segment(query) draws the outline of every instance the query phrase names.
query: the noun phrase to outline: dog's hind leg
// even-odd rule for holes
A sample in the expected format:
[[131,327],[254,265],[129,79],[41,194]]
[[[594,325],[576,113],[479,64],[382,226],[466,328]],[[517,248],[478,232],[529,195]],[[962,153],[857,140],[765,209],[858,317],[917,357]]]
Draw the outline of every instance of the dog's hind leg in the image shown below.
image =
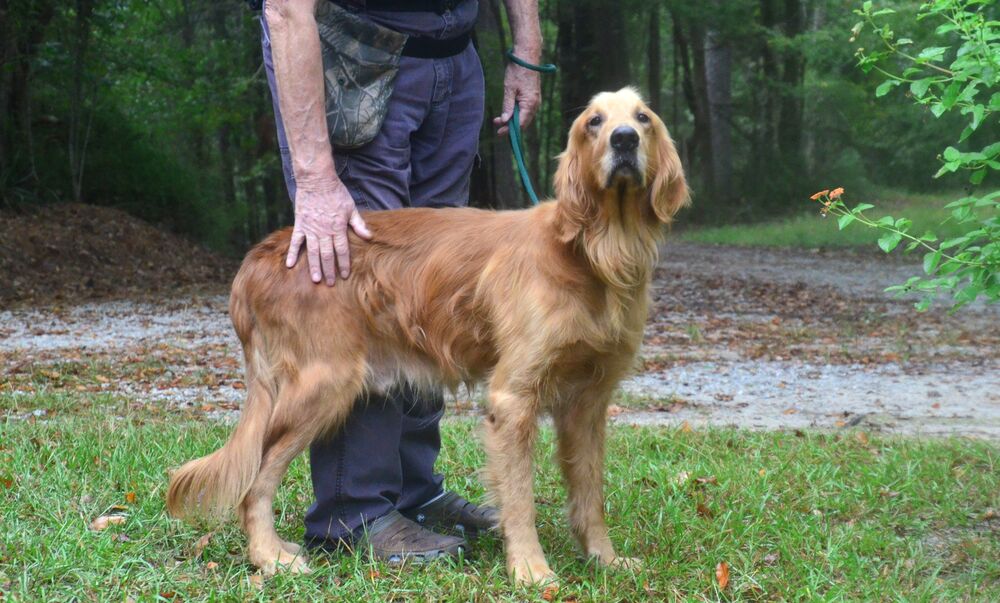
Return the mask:
[[529,394],[514,394],[498,388],[490,391],[490,410],[486,420],[484,442],[487,455],[486,477],[492,493],[499,503],[502,529],[505,543],[508,572],[520,583],[539,583],[555,580],[555,575],[548,565],[539,541],[535,523],[536,511],[533,496],[533,463],[532,456],[537,427],[537,400]]
[[323,431],[336,428],[346,417],[362,388],[363,370],[360,364],[350,370],[338,370],[326,365],[314,364],[299,372],[298,377],[283,386],[268,428],[259,472],[239,508],[241,522],[248,539],[248,558],[268,576],[282,568],[297,573],[309,571],[299,546],[282,540],[274,528],[273,502],[276,491],[290,463]]
[[592,391],[556,409],[553,413],[558,442],[557,454],[568,489],[568,512],[571,529],[587,555],[596,558],[601,565],[632,567],[639,565],[638,561],[618,557],[615,553],[604,517],[603,477],[604,469],[606,418],[609,396],[607,392]]

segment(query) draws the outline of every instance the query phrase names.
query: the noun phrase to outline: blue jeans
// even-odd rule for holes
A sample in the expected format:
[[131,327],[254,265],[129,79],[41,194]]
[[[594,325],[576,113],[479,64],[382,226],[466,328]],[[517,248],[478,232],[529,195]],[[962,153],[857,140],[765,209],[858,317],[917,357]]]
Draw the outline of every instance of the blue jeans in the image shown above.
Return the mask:
[[[333,149],[337,172],[361,210],[378,210],[411,207],[467,206],[470,173],[477,154],[479,131],[483,121],[485,89],[482,68],[472,45],[459,54],[446,59],[401,58],[400,67],[384,124],[374,140],[361,148],[349,150]],[[350,538],[365,524],[395,509],[406,511],[434,498],[443,492],[443,477],[432,470],[440,449],[439,421],[444,409],[441,395],[419,398],[411,388],[403,386],[385,396],[373,394],[358,402],[340,432],[313,444],[309,452],[315,501],[306,514],[306,543],[315,545]],[[266,19],[262,19],[264,61],[274,107],[285,179],[293,203],[296,190],[289,149],[280,114]]]

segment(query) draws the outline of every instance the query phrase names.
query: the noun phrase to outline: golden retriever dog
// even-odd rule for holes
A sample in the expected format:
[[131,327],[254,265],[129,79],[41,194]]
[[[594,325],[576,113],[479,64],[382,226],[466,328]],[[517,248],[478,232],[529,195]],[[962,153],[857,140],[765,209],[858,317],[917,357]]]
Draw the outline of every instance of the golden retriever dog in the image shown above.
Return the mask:
[[424,388],[450,387],[484,381],[489,385],[484,424],[487,487],[499,508],[509,574],[522,584],[554,579],[538,539],[533,492],[533,449],[541,413],[552,415],[558,440],[558,456],[568,489],[568,521],[584,552],[608,567],[632,565],[614,550],[604,518],[603,478],[606,410],[616,385],[630,370],[642,339],[650,282],[664,228],[689,197],[682,166],[666,127],[632,88],[596,95],[573,125],[555,177],[556,199],[526,210],[494,212],[468,208],[383,210],[365,215],[372,241],[351,237],[352,275],[332,288],[314,285],[304,261],[287,270],[284,263],[292,229],[277,231],[249,252],[232,286],[230,314],[245,354],[247,400],[231,437],[219,450],[181,466],[171,477],[166,505],[174,517],[214,517],[235,506],[248,540],[248,559],[267,575],[279,569],[309,571],[299,546],[282,540],[275,529],[272,508],[275,492],[290,462],[314,440],[338,429],[363,394],[405,381]]

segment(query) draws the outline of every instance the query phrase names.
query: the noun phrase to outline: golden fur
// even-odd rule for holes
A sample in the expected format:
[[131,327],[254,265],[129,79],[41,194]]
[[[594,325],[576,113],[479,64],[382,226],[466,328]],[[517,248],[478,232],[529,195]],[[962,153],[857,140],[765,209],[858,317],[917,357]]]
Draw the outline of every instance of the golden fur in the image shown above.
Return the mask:
[[[289,462],[318,437],[338,428],[360,395],[405,380],[425,388],[486,381],[489,388],[484,440],[488,458],[485,477],[499,507],[509,572],[520,582],[536,582],[553,578],[537,537],[532,489],[532,450],[540,413],[552,414],[558,437],[558,456],[568,487],[570,526],[586,553],[609,565],[628,564],[613,551],[603,516],[602,481],[606,409],[611,394],[630,367],[641,342],[650,280],[663,227],[689,199],[682,167],[666,128],[631,88],[597,95],[573,125],[555,177],[556,199],[527,210],[495,212],[472,209],[407,209],[366,214],[372,242],[351,238],[352,276],[332,287],[314,285],[303,261],[290,270],[283,266],[291,229],[276,232],[249,252],[233,284],[230,306],[232,322],[244,348],[248,397],[239,423],[223,448],[178,469],[171,478],[166,504],[174,516],[214,516],[236,506],[247,538],[249,559],[267,574],[281,568],[308,571],[298,546],[281,540],[273,527],[272,499]],[[612,164],[611,131],[626,124],[640,133],[634,174],[619,175]]]

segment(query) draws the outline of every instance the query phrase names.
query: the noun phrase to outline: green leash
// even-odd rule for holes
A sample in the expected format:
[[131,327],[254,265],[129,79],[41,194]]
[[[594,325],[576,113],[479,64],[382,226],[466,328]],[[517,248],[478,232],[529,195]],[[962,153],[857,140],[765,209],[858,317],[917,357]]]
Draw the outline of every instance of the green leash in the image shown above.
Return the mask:
[[[533,188],[526,165],[519,122],[519,106],[515,100],[512,117],[508,123],[509,129],[509,137],[512,150],[522,183],[533,204],[537,205],[539,200]],[[516,56],[511,49],[506,52],[507,59],[524,68],[542,73],[556,73],[557,67],[553,64],[536,65],[525,61]]]

